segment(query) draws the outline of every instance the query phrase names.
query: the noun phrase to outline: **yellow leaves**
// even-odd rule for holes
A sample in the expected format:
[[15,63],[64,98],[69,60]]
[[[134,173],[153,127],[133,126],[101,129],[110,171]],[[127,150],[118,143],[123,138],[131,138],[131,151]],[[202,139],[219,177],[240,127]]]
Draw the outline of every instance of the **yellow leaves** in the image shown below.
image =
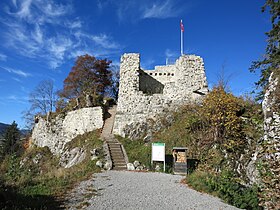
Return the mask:
[[236,114],[240,109],[240,102],[238,98],[229,93],[226,93],[222,87],[215,87],[206,97],[203,103],[202,110],[203,115],[211,126],[216,128],[212,130],[218,131],[218,136],[223,138],[226,135],[235,135],[239,136],[239,132],[241,127],[241,120]]

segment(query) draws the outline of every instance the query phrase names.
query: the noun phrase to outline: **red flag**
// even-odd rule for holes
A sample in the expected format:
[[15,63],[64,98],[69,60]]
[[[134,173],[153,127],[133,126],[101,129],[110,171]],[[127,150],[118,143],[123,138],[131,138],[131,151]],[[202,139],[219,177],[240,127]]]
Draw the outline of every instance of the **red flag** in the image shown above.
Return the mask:
[[184,28],[182,20],[181,19],[180,25],[181,31],[184,32]]

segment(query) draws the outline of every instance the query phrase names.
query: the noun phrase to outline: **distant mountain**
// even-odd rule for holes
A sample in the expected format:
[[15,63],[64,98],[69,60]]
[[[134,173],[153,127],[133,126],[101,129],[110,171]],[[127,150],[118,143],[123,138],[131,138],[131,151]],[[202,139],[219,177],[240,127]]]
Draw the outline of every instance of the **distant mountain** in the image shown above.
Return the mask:
[[0,136],[2,136],[7,128],[11,125],[8,124],[0,123]]
[[[2,137],[6,130],[10,125],[8,124],[0,123],[0,139]],[[22,137],[29,133],[31,131],[29,130],[24,129],[20,130],[20,132]]]

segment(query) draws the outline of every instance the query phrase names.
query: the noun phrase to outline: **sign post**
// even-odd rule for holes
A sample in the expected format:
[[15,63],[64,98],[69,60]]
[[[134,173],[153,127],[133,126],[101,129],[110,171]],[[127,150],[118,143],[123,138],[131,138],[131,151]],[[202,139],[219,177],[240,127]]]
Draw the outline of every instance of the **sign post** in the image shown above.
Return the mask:
[[153,161],[163,161],[164,163],[164,173],[165,171],[165,143],[152,143],[152,155],[151,164],[153,164]]

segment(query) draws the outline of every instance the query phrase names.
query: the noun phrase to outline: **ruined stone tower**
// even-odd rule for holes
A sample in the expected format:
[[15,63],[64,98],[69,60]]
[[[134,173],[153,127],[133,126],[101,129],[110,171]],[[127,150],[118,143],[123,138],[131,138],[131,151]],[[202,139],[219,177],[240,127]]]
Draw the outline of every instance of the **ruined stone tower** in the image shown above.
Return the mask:
[[131,53],[122,55],[120,67],[120,82],[118,104],[113,133],[126,137],[125,128],[134,124],[140,124],[145,122],[148,118],[154,119],[167,110],[174,110],[174,108],[187,103],[200,101],[203,96],[208,92],[208,90],[203,61],[201,57],[193,55],[183,55],[178,59],[174,65],[156,66],[154,70],[143,70],[140,66],[140,55],[135,53]]

